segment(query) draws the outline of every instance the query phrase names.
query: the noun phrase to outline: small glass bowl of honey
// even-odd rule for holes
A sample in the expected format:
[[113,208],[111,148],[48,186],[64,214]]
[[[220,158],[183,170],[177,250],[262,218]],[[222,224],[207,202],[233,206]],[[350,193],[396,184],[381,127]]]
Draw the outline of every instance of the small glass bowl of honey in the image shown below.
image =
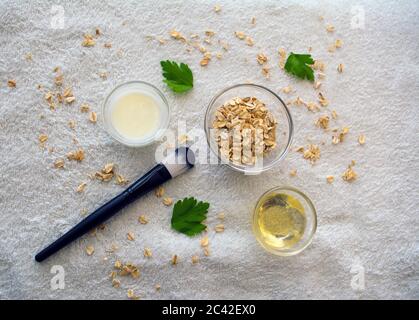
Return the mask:
[[255,236],[258,241],[267,251],[280,256],[290,256],[298,254],[306,248],[311,243],[317,227],[317,217],[315,207],[309,198],[302,192],[292,187],[282,186],[268,190],[259,199],[254,210],[253,219],[253,229]]

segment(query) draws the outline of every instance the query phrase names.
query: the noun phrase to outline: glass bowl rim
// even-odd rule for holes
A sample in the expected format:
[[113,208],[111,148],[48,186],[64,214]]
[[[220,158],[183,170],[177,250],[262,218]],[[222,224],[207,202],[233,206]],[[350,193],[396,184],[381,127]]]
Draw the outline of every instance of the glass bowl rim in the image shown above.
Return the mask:
[[[282,160],[283,160],[288,153],[291,146],[293,140],[294,128],[292,117],[290,112],[288,108],[282,99],[274,92],[270,89],[262,85],[251,83],[240,83],[228,87],[218,92],[210,101],[207,107],[204,119],[204,128],[206,136],[207,144],[212,152],[222,163],[235,170],[244,173],[260,173],[269,170]],[[281,154],[277,158],[267,165],[259,169],[254,170],[250,170],[244,166],[240,167],[235,165],[230,161],[226,162],[221,160],[221,159],[217,152],[211,147],[209,127],[207,125],[207,120],[209,119],[211,110],[214,105],[215,101],[224,94],[229,91],[236,88],[241,87],[247,87],[245,86],[260,89],[269,93],[275,97],[280,103],[285,111],[288,123],[288,139],[287,144]]]
[[[154,85],[148,82],[141,80],[130,80],[119,84],[114,87],[107,93],[105,98],[102,104],[102,113],[105,130],[112,138],[121,143],[127,146],[132,147],[142,147],[147,146],[157,141],[163,136],[164,132],[168,129],[171,117],[171,108],[169,104],[167,99],[161,90]],[[116,134],[110,130],[111,125],[109,119],[107,119],[106,114],[107,104],[111,96],[118,90],[122,88],[132,84],[138,84],[150,88],[158,94],[158,96],[162,99],[164,106],[167,110],[167,118],[161,127],[157,130],[155,135],[150,138],[146,141],[142,142],[134,142],[126,140],[121,136]]]
[[313,203],[309,197],[304,193],[298,189],[294,187],[286,185],[279,186],[273,187],[263,193],[258,199],[254,208],[252,218],[252,228],[255,229],[255,220],[257,213],[257,209],[259,205],[262,198],[268,194],[275,191],[282,190],[294,192],[301,196],[311,209],[310,212],[313,218],[313,225],[310,232],[309,237],[302,247],[296,250],[285,251],[277,250],[271,248],[266,245],[254,231],[254,235],[256,239],[265,250],[275,255],[284,257],[289,256],[293,256],[298,254],[305,250],[312,242],[315,234],[317,230],[317,212]]

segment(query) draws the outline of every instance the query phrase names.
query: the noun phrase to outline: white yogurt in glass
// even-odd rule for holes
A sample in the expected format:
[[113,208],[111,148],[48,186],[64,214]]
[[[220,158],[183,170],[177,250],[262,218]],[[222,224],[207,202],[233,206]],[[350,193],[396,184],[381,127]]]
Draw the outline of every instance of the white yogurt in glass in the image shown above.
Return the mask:
[[131,81],[118,86],[107,96],[103,107],[103,111],[106,130],[117,140],[126,145],[133,146],[143,146],[158,140],[167,128],[169,123],[170,111],[167,101],[163,94],[154,86],[145,82],[139,81]]

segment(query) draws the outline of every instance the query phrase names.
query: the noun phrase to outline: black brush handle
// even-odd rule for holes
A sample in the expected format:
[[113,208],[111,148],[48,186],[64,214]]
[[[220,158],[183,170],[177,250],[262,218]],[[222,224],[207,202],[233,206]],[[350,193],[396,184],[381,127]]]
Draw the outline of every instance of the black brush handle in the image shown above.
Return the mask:
[[37,254],[36,253],[35,259],[37,262],[41,262],[67,245],[89,231],[107,220],[123,208],[144,194],[154,189],[163,183],[172,178],[166,167],[162,164],[157,164],[157,165],[136,181],[124,191],[100,207],[55,241]]

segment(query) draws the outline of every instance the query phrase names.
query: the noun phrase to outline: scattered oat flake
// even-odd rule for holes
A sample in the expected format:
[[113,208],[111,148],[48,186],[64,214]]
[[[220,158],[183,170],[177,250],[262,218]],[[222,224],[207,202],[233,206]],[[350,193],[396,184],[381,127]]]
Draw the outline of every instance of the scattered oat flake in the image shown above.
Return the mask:
[[82,193],[84,191],[87,184],[88,183],[83,182],[76,188],[76,192],[78,193]]
[[140,215],[138,219],[138,222],[141,224],[147,224],[149,222],[148,218],[144,215]]
[[161,186],[159,186],[155,191],[156,198],[157,197],[162,197],[164,195],[165,191],[165,189]]
[[323,82],[318,81],[315,81],[313,86],[314,86],[315,89],[319,89],[321,87],[322,83]]
[[169,197],[165,197],[164,199],[163,197],[163,204],[167,206],[169,206],[173,204],[173,199]]
[[171,260],[171,264],[173,265],[177,265],[178,261],[179,260],[177,255],[173,255]]
[[97,121],[97,114],[95,112],[91,112],[89,117],[89,121],[93,123],[96,123]]
[[327,51],[331,53],[335,52],[336,49],[335,44],[333,44],[329,46],[327,50],[329,50]]
[[113,178],[114,174],[114,164],[112,163],[108,163],[102,169],[94,174],[93,178],[95,178],[102,181],[109,181]]
[[267,78],[271,77],[270,76],[269,72],[270,70],[269,68],[265,67],[264,67],[262,69],[262,74]]
[[75,97],[73,96],[69,96],[71,97],[66,97],[65,99],[66,103],[70,104],[74,102],[75,101]]
[[280,56],[281,57],[285,58],[286,56],[286,50],[282,48],[281,47],[278,51],[278,52]]
[[244,32],[238,31],[236,31],[235,34],[236,37],[241,40],[245,39],[246,36]]
[[104,46],[106,48],[112,48],[112,43],[105,43]]
[[189,139],[189,137],[185,134],[183,134],[179,136],[178,141],[183,144],[187,142]]
[[279,63],[279,67],[282,69],[284,69],[286,62],[286,51],[282,48],[280,48],[278,52],[280,56]]
[[57,159],[54,163],[54,167],[57,168],[64,168],[64,160],[62,159]]
[[205,47],[201,46],[200,45],[198,49],[201,53],[205,54],[207,51],[207,49]]
[[7,83],[8,87],[12,88],[16,87],[16,80],[8,80]]
[[332,142],[333,144],[337,144],[344,141],[345,136],[346,136],[349,131],[349,127],[345,127],[337,134],[339,135],[334,135],[332,138]]
[[254,44],[254,42],[252,38],[248,36],[246,36],[245,41],[246,45],[251,46],[255,45]]
[[133,289],[128,289],[127,292],[127,297],[133,300],[138,300],[139,298],[140,297],[136,296]]
[[211,37],[215,35],[215,32],[212,30],[206,30],[205,33],[206,36]]
[[116,269],[121,269],[122,267],[122,262],[120,260],[116,260],[114,266]]
[[315,60],[313,65],[312,66],[313,69],[315,70],[324,71],[325,67],[325,63],[323,61],[319,60]]
[[200,61],[200,65],[204,67],[205,66],[207,66],[210,60],[210,59],[211,58],[205,57]]
[[199,262],[199,256],[197,255],[193,255],[191,259],[193,265],[194,264],[195,264]]
[[89,111],[90,107],[87,103],[82,103],[80,107],[80,111],[84,113],[87,113]]
[[127,235],[127,239],[130,241],[134,241],[135,240],[135,236],[132,232],[128,232]]
[[333,119],[337,119],[338,117],[338,115],[336,111],[334,110],[333,109],[331,114]]
[[328,129],[330,120],[329,116],[325,115],[318,118],[316,122],[316,126],[317,126],[323,129]]
[[205,247],[204,250],[204,254],[205,256],[209,256],[210,254],[209,248]]
[[48,93],[45,93],[44,97],[46,101],[50,103],[52,102],[53,94],[50,92],[46,92]]
[[352,165],[349,165],[346,171],[343,173],[342,178],[344,181],[351,182],[357,179],[357,175],[355,171],[352,169]]
[[208,236],[204,236],[200,241],[201,247],[207,247],[209,245],[209,241]]
[[41,145],[42,143],[42,145],[48,140],[48,136],[45,134],[40,134],[38,138],[38,139]]
[[219,224],[215,226],[215,231],[218,233],[220,233],[224,231],[225,229],[224,225],[223,224]]
[[257,60],[260,65],[261,65],[265,64],[268,60],[267,56],[265,54],[261,53],[260,52],[257,56]]
[[293,103],[298,106],[306,104],[302,99],[298,96]]
[[[56,96],[58,103],[62,104],[64,101],[64,99],[61,93],[58,92],[56,95]],[[51,100],[50,102],[52,103]]]
[[320,104],[324,107],[328,105],[329,103],[328,99],[322,94],[324,93],[319,92],[318,95],[318,99]]
[[224,212],[220,212],[217,216],[218,219],[223,220],[224,220],[225,216],[225,213]]
[[148,258],[152,257],[152,252],[150,248],[145,248],[144,251],[144,257],[148,257]]
[[282,88],[282,92],[287,94],[291,92],[292,91],[292,87],[291,86],[287,86]]
[[337,69],[339,73],[343,73],[344,69],[344,65],[341,63],[339,64],[338,65]]
[[128,276],[130,275],[133,279],[139,278],[140,274],[138,267],[133,264],[129,263],[125,264],[123,264],[120,270],[119,275],[122,276]]
[[95,250],[93,246],[90,245],[86,247],[86,252],[88,256],[94,255],[93,254]]
[[253,17],[251,19],[251,24],[254,25],[256,24],[256,19],[257,18]]
[[116,183],[119,185],[123,186],[129,183],[129,179],[128,181],[126,178],[119,174],[117,174],[116,177]]
[[319,106],[315,103],[313,102],[309,102],[307,103],[303,103],[309,111],[314,112],[318,111],[319,110]]
[[290,172],[290,176],[293,177],[295,177],[297,174],[297,170],[296,169],[292,169]]
[[309,160],[313,165],[320,157],[320,148],[316,145],[310,144],[308,149],[303,152],[303,158]]
[[67,157],[69,160],[82,161],[85,157],[84,151],[82,149],[78,149],[78,150],[67,153]]
[[89,34],[85,34],[84,37],[84,39],[82,43],[82,46],[86,47],[90,47],[94,46],[96,42],[95,41],[92,35]]
[[326,179],[329,184],[333,183],[334,179],[334,176],[330,175],[329,174],[326,178]]
[[74,129],[76,125],[76,124],[75,120],[69,120],[68,124],[71,129]]
[[155,288],[158,292],[161,288],[161,285],[160,284],[156,284],[155,287]]
[[358,137],[358,141],[360,145],[364,145],[366,141],[366,138],[364,134],[362,134]]
[[116,279],[112,279],[112,286],[115,288],[119,288],[121,283],[120,280]]
[[331,33],[335,31],[335,27],[333,25],[329,24],[326,26],[326,31]]
[[186,39],[182,34],[175,30],[171,30],[170,32],[170,36],[175,39],[177,40],[186,41]]
[[55,76],[54,81],[55,85],[58,86],[62,86],[64,78],[65,77],[61,74],[58,74],[60,75]]
[[66,88],[63,93],[63,97],[69,97],[73,95],[72,90],[71,88]]
[[105,165],[102,170],[104,174],[105,173],[111,173],[113,171],[114,165],[113,163],[109,163],[105,164]]
[[221,6],[217,4],[214,6],[214,10],[217,14],[218,13],[221,11]]
[[335,42],[335,47],[337,48],[341,48],[343,45],[343,41],[340,39],[336,39]]

